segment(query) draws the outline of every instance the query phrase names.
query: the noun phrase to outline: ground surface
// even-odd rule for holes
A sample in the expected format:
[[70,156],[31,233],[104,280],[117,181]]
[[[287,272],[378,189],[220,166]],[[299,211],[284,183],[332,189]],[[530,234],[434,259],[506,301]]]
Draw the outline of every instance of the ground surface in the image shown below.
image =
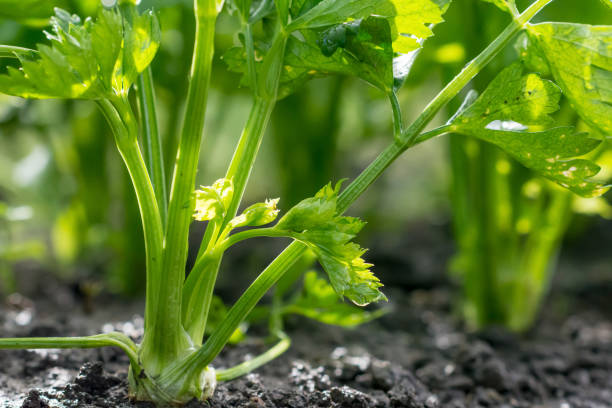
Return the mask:
[[[325,327],[302,319],[291,320],[287,325],[294,342],[290,351],[277,360],[244,378],[220,385],[209,405],[193,402],[190,407],[397,407],[418,408],[493,407],[596,408],[612,407],[612,291],[608,274],[612,267],[604,257],[590,256],[589,261],[562,259],[560,277],[537,325],[530,333],[518,338],[498,329],[478,334],[468,332],[453,312],[449,286],[433,287],[432,281],[412,272],[427,267],[435,278],[443,268],[442,254],[433,253],[428,259],[416,245],[412,253],[404,251],[402,257],[410,262],[393,259],[394,250],[378,252],[378,262],[392,268],[395,279],[386,292],[393,311],[379,320],[354,330]],[[128,362],[118,349],[69,351],[0,351],[0,406],[32,408],[47,407],[133,407],[126,397],[126,369]],[[47,283],[29,289],[39,293],[35,301],[13,295],[0,316],[3,336],[83,335],[106,330],[120,330],[136,337],[142,334],[141,305],[98,300],[104,307],[96,308],[92,316],[84,316],[78,299],[67,289]],[[264,350],[265,344],[257,335],[245,342],[229,349],[214,363],[218,367],[238,363],[247,355]]]

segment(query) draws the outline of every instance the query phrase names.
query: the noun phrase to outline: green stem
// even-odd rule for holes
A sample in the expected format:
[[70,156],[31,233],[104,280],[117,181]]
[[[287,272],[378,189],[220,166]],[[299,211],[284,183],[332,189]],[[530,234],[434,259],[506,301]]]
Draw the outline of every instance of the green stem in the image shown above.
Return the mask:
[[119,347],[127,354],[134,369],[137,370],[139,366],[138,362],[137,347],[129,337],[121,333],[116,332],[112,333],[81,337],[55,337],[33,338],[0,338],[0,349],[56,349],[79,348]]
[[439,127],[426,132],[420,134],[416,139],[413,146],[423,143],[429,140],[445,134],[452,133],[454,128],[454,125],[446,125]]
[[189,228],[193,210],[193,194],[204,124],[214,50],[215,23],[218,12],[215,0],[195,0],[196,36],[186,108],[173,177],[168,210],[163,261],[164,281],[156,297],[146,297],[147,307],[153,310],[157,324],[153,325],[146,321],[146,330],[142,345],[142,361],[152,361],[147,373],[154,376],[188,349],[192,344],[181,323],[182,292],[187,254]]
[[[540,10],[552,0],[536,0],[518,19],[514,21],[474,60],[446,87],[442,90],[404,134],[382,152],[378,158],[354,181],[342,193],[339,198],[337,210],[339,214],[344,212],[382,173],[402,152],[413,146],[420,133],[442,107],[460,92],[463,87],[498,53],[502,50],[522,27]],[[302,255],[306,250],[306,246],[298,242],[293,242],[265,269],[230,310],[224,320],[211,335],[202,348],[185,360],[181,368],[193,372],[199,372],[211,363],[227,342],[236,328],[265,294]]]
[[[257,77],[254,45],[252,29],[252,24],[248,22],[244,22],[243,27],[245,38],[245,42],[247,66],[247,71],[248,75],[249,83],[253,84],[257,84]],[[254,93],[258,87],[253,86]],[[254,95],[257,97],[257,94]]]
[[[162,252],[163,228],[155,194],[147,172],[145,164],[138,145],[136,123],[127,100],[117,100],[113,105],[110,101],[103,100],[98,103],[108,122],[115,136],[116,144],[129,172],[136,194],[141,216],[145,239],[146,253],[146,293],[147,299],[157,299],[161,289],[165,284],[166,277],[161,268]],[[149,328],[156,326],[158,315],[150,302],[147,302],[145,310],[145,319]]]
[[20,47],[3,45],[0,45],[0,58],[12,58],[27,57],[31,57],[38,54],[38,51],[32,49]]
[[234,188],[234,192],[232,201],[227,211],[221,230],[223,230],[229,221],[235,217],[239,206],[241,202],[265,132],[269,123],[271,114],[276,104],[275,99],[269,100],[268,99],[256,98],[252,108],[245,128],[226,174],[226,179],[232,179]]
[[[272,112],[276,104],[276,97],[282,66],[287,38],[285,33],[278,31],[264,62],[260,79],[261,83],[255,84],[257,91],[254,103],[245,127],[225,177],[232,180],[234,189],[233,197],[222,223],[218,231],[224,232],[228,224],[236,215],[241,202],[265,132],[269,123]],[[185,283],[183,291],[183,307],[190,305],[198,310],[188,312],[200,316],[199,321],[184,321],[184,325],[189,326],[192,340],[195,344],[200,344],[201,336],[204,332],[213,295],[213,291],[218,273],[218,264],[217,270],[206,273],[200,268],[192,270]],[[205,256],[206,249],[219,238],[210,230],[217,226],[209,224],[203,241],[200,247],[199,256]],[[206,288],[204,292],[194,289],[197,288]],[[184,319],[187,312],[183,312]],[[198,299],[192,299],[198,295]]]
[[556,258],[564,235],[572,218],[571,207],[574,197],[571,192],[564,190],[552,190],[550,202],[537,219],[540,225],[535,225],[524,245],[524,254],[521,260],[517,276],[512,283],[509,305],[510,312],[506,323],[512,330],[523,331],[529,328],[536,316],[542,299],[549,287],[552,273],[554,269]]
[[138,78],[138,93],[140,113],[142,118],[143,140],[144,155],[146,159],[147,166],[157,198],[163,225],[165,225],[167,216],[167,193],[162,144],[158,124],[154,86],[151,68],[148,66]]
[[217,371],[216,375],[217,381],[229,381],[249,373],[272,360],[273,360],[288,350],[291,344],[291,341],[289,337],[281,333],[281,339],[277,344],[262,354],[231,368]]
[[[205,331],[208,315],[212,301],[212,295],[216,281],[221,261],[221,252],[212,251],[197,259],[196,263],[192,269],[189,276],[197,276],[201,279],[188,279],[183,290],[183,300],[182,317],[184,326],[193,343],[196,347],[201,346]],[[205,297],[210,294],[210,298]]]
[[268,290],[280,279],[286,270],[292,266],[305,252],[306,246],[298,242],[294,242],[279,255],[258,277],[232,307],[220,325],[197,352],[186,358],[176,370],[190,376],[200,372],[208,366],[225,345],[235,330]]
[[392,109],[393,115],[394,137],[397,138],[401,137],[404,128],[401,107],[396,93],[392,91],[389,95],[389,99]]
[[232,235],[221,242],[217,245],[216,250],[222,252],[226,251],[230,247],[234,245],[239,242],[249,239],[259,237],[285,237],[289,236],[290,232],[282,230],[278,230],[273,227],[268,228],[260,228],[245,230],[238,233]]
[[[206,256],[206,250],[217,238],[215,231],[223,231],[230,220],[235,216],[242,197],[266,128],[275,103],[271,101],[257,98],[255,101],[245,128],[227,173],[226,178],[234,180],[234,195],[223,222],[220,228],[213,223],[209,223],[203,240],[201,244],[196,264],[188,276],[183,289],[183,324],[187,327],[194,344],[201,344],[202,338],[205,328],[212,298],[212,294],[217,277],[220,258],[214,271],[210,268],[204,268],[201,259]],[[200,317],[196,320],[192,317],[188,319],[188,315]]]

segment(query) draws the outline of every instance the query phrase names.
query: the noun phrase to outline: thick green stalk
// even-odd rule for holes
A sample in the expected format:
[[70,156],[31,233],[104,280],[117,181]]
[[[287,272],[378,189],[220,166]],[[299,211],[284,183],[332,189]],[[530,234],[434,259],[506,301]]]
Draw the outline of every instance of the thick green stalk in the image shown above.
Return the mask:
[[[253,87],[257,89],[254,103],[245,127],[225,177],[232,180],[234,189],[233,197],[222,223],[218,231],[223,232],[228,224],[236,215],[241,202],[264,135],[269,123],[272,112],[276,104],[276,98],[287,38],[285,33],[279,31],[275,36],[273,44],[264,61],[259,83]],[[215,269],[197,267],[192,270],[184,286],[183,295],[183,324],[187,329],[194,344],[201,344],[202,337],[205,329],[221,257],[220,255]],[[218,239],[213,232],[217,230],[217,226],[211,223],[208,227],[198,255],[197,266],[201,257],[205,256],[206,249]],[[193,316],[200,316],[196,321]],[[188,320],[188,313],[192,318]]]
[[218,13],[216,0],[195,0],[196,26],[196,37],[186,109],[172,182],[164,244],[163,265],[164,283],[156,297],[146,297],[147,308],[154,310],[156,324],[152,325],[146,320],[146,330],[141,353],[143,361],[152,361],[147,373],[154,376],[191,347],[191,342],[181,323],[181,300],[188,246],[188,236],[193,207],[193,195],[204,123],[214,49],[215,24]]
[[138,77],[138,95],[140,112],[142,124],[143,140],[143,148],[147,166],[157,199],[163,224],[165,225],[167,214],[167,193],[162,144],[158,124],[155,93],[151,68],[149,67]]
[[[252,24],[246,21],[243,24],[243,29],[245,37],[245,47],[247,54],[246,58],[247,64],[247,72],[249,83],[253,84],[257,84],[257,76],[255,56],[254,40],[253,39]],[[256,92],[256,87],[254,87],[254,92]],[[257,97],[257,94],[254,95]]]
[[225,226],[236,214],[241,201],[264,135],[269,123],[270,117],[275,105],[275,100],[269,100],[257,98],[251,110],[245,129],[237,147],[225,177],[232,180],[234,187],[234,193],[232,201],[229,207],[221,231]]
[[278,231],[273,228],[261,228],[259,229],[249,229],[233,235],[216,244],[214,248],[204,253],[196,262],[184,287],[182,315],[184,328],[190,336],[195,346],[200,346],[204,335],[207,319],[211,304],[214,287],[217,277],[222,255],[230,246],[247,239],[257,237],[280,237],[287,236],[286,232]]
[[[516,20],[511,23],[496,39],[493,43],[471,62],[442,90],[404,134],[382,152],[380,156],[343,191],[338,200],[338,213],[344,212],[382,173],[402,152],[413,146],[420,133],[440,109],[461,91],[495,55],[501,51],[535,14],[552,0],[537,0]],[[306,245],[294,241],[265,269],[230,310],[224,320],[208,339],[202,348],[188,358],[181,364],[181,368],[190,372],[197,372],[203,370],[216,356],[222,349],[236,328],[265,294],[300,257],[306,251]]]
[[183,289],[183,298],[182,317],[183,325],[195,346],[201,346],[205,331],[208,315],[212,301],[212,295],[206,296],[213,293],[221,261],[221,252],[212,254],[208,253],[197,259],[196,263],[192,269]]
[[[146,295],[155,299],[160,291],[160,286],[164,285],[164,275],[161,268],[162,254],[163,228],[155,194],[137,141],[137,126],[128,102],[121,99],[112,103],[105,100],[98,103],[113,131],[118,149],[125,163],[133,183],[141,215],[146,247]],[[156,327],[158,315],[148,302],[145,311],[145,318],[149,327]]]
[[264,61],[264,65],[258,83],[254,86],[258,91],[244,131],[234,154],[226,175],[226,179],[232,179],[234,188],[233,198],[221,228],[221,232],[236,214],[241,201],[264,135],[269,123],[272,112],[276,104],[278,88],[287,39],[286,34],[280,32],[276,34],[272,47]]
[[[216,230],[222,231],[230,220],[235,216],[246,187],[247,182],[253,166],[273,109],[275,105],[274,101],[257,98],[250,113],[246,126],[226,175],[226,178],[233,180],[234,188],[234,195],[221,228],[215,228],[211,223],[207,229],[204,240],[201,244],[198,258],[195,265],[185,283],[183,293],[183,323],[189,333],[194,344],[201,344],[202,336],[204,332],[213,291],[221,258],[219,257],[215,270],[209,267],[204,268],[200,261],[206,254],[206,250],[211,242],[217,239],[212,232]],[[193,320],[193,316],[199,316],[198,320]],[[205,287],[205,291],[199,291]]]
[[[306,246],[295,241],[279,255],[259,276],[251,285],[231,309],[221,324],[212,334],[198,351],[187,358],[177,367],[176,371],[191,375],[200,372],[207,367],[214,358],[223,348],[235,330],[268,290],[278,281],[285,271],[293,265],[305,252]],[[227,330],[231,330],[229,336]]]

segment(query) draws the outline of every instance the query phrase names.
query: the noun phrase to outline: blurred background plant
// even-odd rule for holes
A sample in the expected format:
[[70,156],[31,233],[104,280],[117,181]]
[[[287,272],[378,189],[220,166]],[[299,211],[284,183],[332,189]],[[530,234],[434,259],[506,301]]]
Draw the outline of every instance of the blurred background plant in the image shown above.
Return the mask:
[[[462,311],[469,324],[477,328],[500,325],[519,331],[529,328],[537,314],[540,303],[550,284],[563,239],[572,221],[572,213],[597,214],[610,218],[610,207],[603,198],[584,199],[542,178],[536,176],[496,147],[477,139],[459,135],[451,135],[448,144],[448,155],[451,167],[450,194],[454,235],[458,251],[449,268],[463,286]],[[489,3],[477,0],[467,0],[459,7],[451,8],[446,20],[462,22],[462,29],[451,24],[441,26],[435,40],[442,43],[435,52],[438,62],[444,62],[441,75],[449,80],[466,61],[474,56],[494,38],[499,28],[507,24],[511,16]],[[553,3],[538,19],[593,24],[609,24],[612,13],[601,2],[589,1],[582,7],[568,7],[562,2]],[[518,58],[525,59],[527,54],[521,45],[526,39],[524,35],[475,79],[472,88],[481,92],[502,68]],[[579,130],[588,132],[593,137],[603,139],[605,135],[583,122],[570,107],[569,102],[565,97],[555,118],[557,125],[576,126]],[[608,147],[605,141],[594,154],[605,168],[610,156],[604,153]],[[455,102],[451,109],[459,109],[459,102]],[[603,178],[610,176],[609,171],[604,171]],[[453,60],[452,55],[465,57]]]

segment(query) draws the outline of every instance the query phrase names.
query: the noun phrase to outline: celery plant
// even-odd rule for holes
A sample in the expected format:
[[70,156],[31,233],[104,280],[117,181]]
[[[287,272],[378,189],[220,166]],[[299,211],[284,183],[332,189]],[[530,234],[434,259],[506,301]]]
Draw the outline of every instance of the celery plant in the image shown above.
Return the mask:
[[[528,329],[537,315],[538,308],[551,280],[561,241],[571,218],[571,205],[575,195],[535,176],[501,150],[479,140],[461,135],[452,135],[450,145],[453,183],[452,190],[455,234],[458,244],[458,253],[453,263],[453,269],[460,274],[464,292],[462,307],[467,320],[473,326],[503,325],[517,331]],[[597,49],[597,44],[606,45],[606,28],[592,28],[593,32],[604,31],[600,34],[591,33],[588,27],[569,24],[533,25],[517,43],[520,56],[531,69],[547,77],[552,76],[546,58],[553,57],[552,66],[562,70],[573,69],[592,64],[597,72],[597,50],[594,58],[586,51],[579,58],[580,42],[588,42]],[[585,77],[578,76],[570,86],[558,74],[555,79],[586,122],[590,116],[585,114],[591,95],[571,96],[588,88],[581,83]],[[574,36],[564,35],[551,42],[553,36],[543,36],[536,34],[541,28],[553,26],[589,30],[579,40]],[[486,43],[486,30],[476,24],[466,24],[468,47],[474,50],[474,45]],[[470,6],[460,10],[465,21],[482,21],[487,6],[479,7],[482,2],[474,0]],[[602,99],[592,109],[595,118],[606,118],[605,111],[597,112]],[[497,2],[498,6],[510,16],[515,11],[506,4]],[[487,21],[498,21],[504,13],[498,13],[492,16],[486,14]],[[557,47],[557,54],[546,57],[546,48]],[[480,85],[493,70],[489,68],[479,78]],[[540,40],[547,44],[544,49],[535,49]],[[544,118],[540,126],[550,124],[552,119]],[[605,87],[603,80],[593,91]],[[574,16],[577,11],[572,9],[565,14]],[[574,115],[566,108],[565,117]],[[566,54],[567,61],[558,61]],[[592,2],[593,10],[599,5]],[[601,129],[603,135],[610,130]]]
[[[216,372],[210,365],[263,295],[278,282],[309,248],[316,256],[330,279],[327,287],[309,275],[301,313],[315,302],[330,304],[329,288],[360,306],[384,299],[380,283],[362,257],[365,251],[352,241],[364,222],[341,214],[404,152],[419,143],[449,132],[463,132],[498,145],[529,167],[564,186],[585,195],[602,194],[607,188],[587,179],[598,171],[595,164],[583,159],[565,160],[592,150],[598,144],[569,128],[532,129],[528,126],[540,124],[555,107],[558,88],[534,74],[526,74],[519,63],[506,68],[477,101],[471,101],[444,126],[423,132],[436,114],[465,87],[518,32],[530,27],[529,22],[550,0],[537,0],[521,14],[517,12],[509,26],[438,94],[410,126],[404,127],[397,94],[423,41],[433,34],[430,27],[441,22],[449,1],[413,0],[324,0],[320,1],[286,0],[234,0],[227,7],[241,22],[240,45],[223,56],[232,71],[243,73],[242,83],[253,90],[253,107],[226,174],[211,186],[195,187],[214,47],[215,22],[224,2],[217,0],[195,0],[196,37],[186,106],[169,193],[163,180],[163,145],[156,127],[154,89],[147,69],[159,45],[160,30],[153,12],[139,13],[133,1],[125,0],[85,22],[59,9],[52,21],[53,32],[47,35],[51,45],[40,45],[37,50],[2,45],[0,56],[18,59],[22,69],[9,68],[0,78],[0,92],[30,98],[94,99],[108,121],[136,192],[143,225],[147,264],[145,334],[140,345],[120,333],[74,338],[38,338],[0,339],[1,348],[56,348],[118,346],[130,356],[130,393],[135,399],[153,401],[159,405],[183,404],[194,398],[206,399],[214,390],[216,381],[226,381],[248,372],[276,357],[289,347],[289,338],[278,330],[279,343],[266,352],[238,366]],[[314,197],[304,199],[285,213],[272,227],[263,227],[278,218],[277,199],[251,205],[239,213],[242,197],[276,102],[313,77],[337,74],[358,76],[389,96],[395,133],[388,147],[343,190],[341,182],[324,186]],[[296,240],[257,277],[204,341],[218,269],[225,251],[237,242],[257,237],[288,237]],[[192,218],[208,223],[193,270],[184,279],[189,227]],[[128,98],[131,85],[138,79],[141,120],[137,121]],[[525,123],[526,128],[516,132],[498,123]],[[308,295],[309,291],[320,291],[318,300]]]

